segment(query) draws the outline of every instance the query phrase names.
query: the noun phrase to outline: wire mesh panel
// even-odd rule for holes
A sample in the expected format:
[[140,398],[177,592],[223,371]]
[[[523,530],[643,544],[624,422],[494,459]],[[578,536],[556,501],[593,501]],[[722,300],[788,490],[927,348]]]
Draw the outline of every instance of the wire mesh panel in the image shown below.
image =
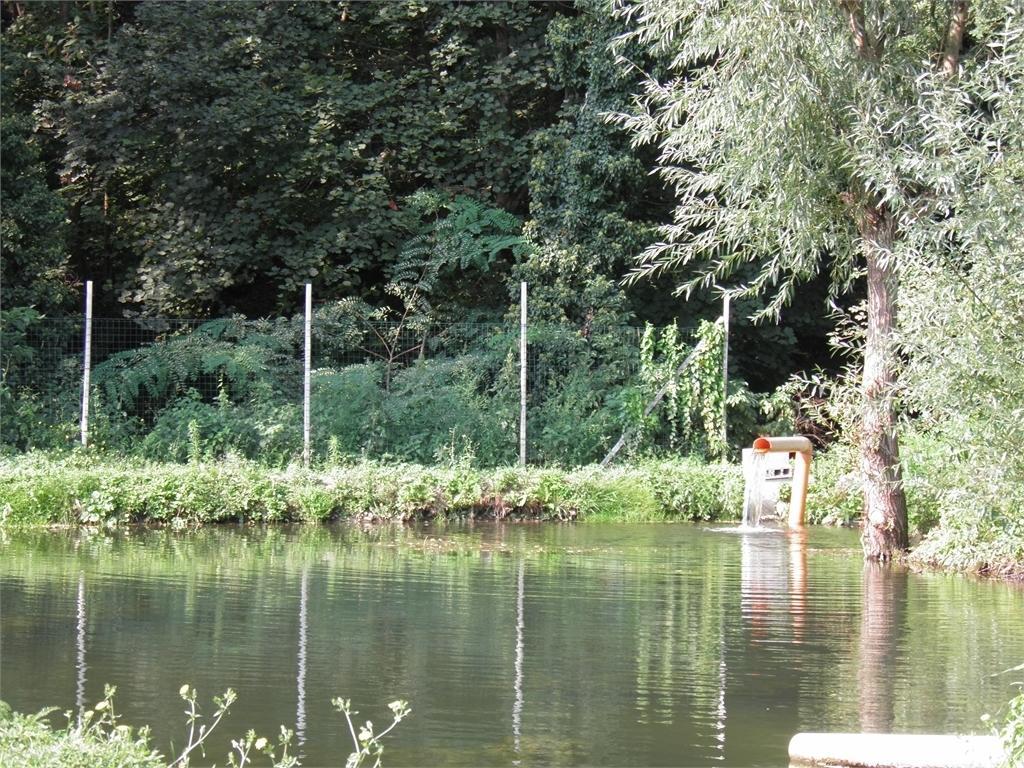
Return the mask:
[[[313,452],[376,456],[423,462],[469,457],[483,465],[515,464],[518,456],[519,422],[519,325],[511,323],[463,323],[418,325],[399,323],[325,321],[319,317],[314,325]],[[623,415],[621,389],[630,386],[638,365],[638,343],[642,330],[633,327],[591,328],[556,323],[528,326],[527,397],[528,460],[532,463],[583,463],[599,460],[621,431]]]
[[471,323],[441,324],[367,321],[318,315],[314,324],[312,417],[314,453],[378,456],[424,462],[467,455],[494,464],[514,460],[517,430],[513,410],[518,406],[510,375],[519,330],[503,324]]
[[[346,311],[343,303],[320,306],[312,316],[311,451],[314,460],[369,457],[430,463],[466,458],[485,465],[514,464],[518,457],[520,389],[519,323],[439,323],[400,319],[387,322]],[[298,458],[303,451],[303,316],[260,320],[243,319],[93,318],[89,443],[128,454],[173,461],[237,454],[281,465]],[[532,464],[581,464],[600,460],[659,383],[659,352],[641,328],[538,323],[528,325],[527,396],[528,459]],[[2,329],[1,443],[16,450],[63,447],[77,442],[82,390],[83,319],[36,319],[22,323],[7,321]]]
[[643,329],[625,326],[601,327],[549,323],[530,325],[528,333],[528,457],[532,463],[577,465],[598,461],[620,434],[627,414],[625,408],[628,390],[632,386],[639,362],[637,343]]
[[5,312],[4,322],[0,329],[0,442],[19,450],[61,448],[77,441],[82,389],[82,373],[83,321],[79,318],[42,318],[27,314],[20,317]]
[[193,320],[141,318],[93,320],[93,349],[92,400],[90,443],[155,457],[179,460],[196,455],[221,455],[228,452],[285,462],[301,449],[301,418],[302,332],[301,321],[286,319],[252,321],[239,318]]

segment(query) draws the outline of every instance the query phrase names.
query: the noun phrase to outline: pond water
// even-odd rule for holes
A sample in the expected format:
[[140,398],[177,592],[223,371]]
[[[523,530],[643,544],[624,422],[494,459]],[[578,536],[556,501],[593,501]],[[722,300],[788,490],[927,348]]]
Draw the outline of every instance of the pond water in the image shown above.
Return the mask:
[[806,534],[747,533],[681,524],[644,525],[466,524],[457,526],[363,530],[348,527],[218,528],[187,534],[148,531],[113,535],[14,533],[0,539],[0,697],[22,712],[53,705],[70,711],[100,699],[105,683],[117,685],[116,704],[129,722],[153,724],[155,745],[167,754],[186,732],[179,686],[193,683],[204,700],[232,686],[240,696],[206,758],[224,764],[229,740],[250,728],[271,736],[281,723],[295,729],[306,765],[342,765],[350,744],[344,720],[329,706],[332,696],[348,696],[364,718],[384,723],[387,702],[405,697],[414,711],[387,742],[385,765],[785,765],[788,740],[797,731],[986,732],[980,715],[998,710],[1012,696],[1013,675],[998,673],[1024,661],[1024,592],[1020,587],[941,574],[914,574],[862,564],[855,532],[814,528]]

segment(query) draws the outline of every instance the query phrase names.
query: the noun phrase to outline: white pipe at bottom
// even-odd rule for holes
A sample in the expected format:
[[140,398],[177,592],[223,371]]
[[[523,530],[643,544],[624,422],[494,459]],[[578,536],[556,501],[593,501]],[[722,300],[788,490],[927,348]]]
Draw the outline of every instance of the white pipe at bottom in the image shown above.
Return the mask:
[[1005,755],[998,738],[992,736],[858,733],[799,733],[792,738],[789,745],[790,766],[831,766],[835,768],[993,768],[1004,763]]

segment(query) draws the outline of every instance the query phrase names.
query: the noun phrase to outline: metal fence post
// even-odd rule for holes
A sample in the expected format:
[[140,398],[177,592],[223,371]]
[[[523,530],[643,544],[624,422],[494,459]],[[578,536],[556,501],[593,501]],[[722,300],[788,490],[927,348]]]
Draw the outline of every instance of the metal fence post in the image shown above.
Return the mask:
[[521,284],[520,299],[521,308],[520,327],[520,418],[519,457],[520,465],[525,467],[527,458],[527,439],[526,435],[527,423],[527,295],[527,284],[524,280]]
[[724,341],[722,371],[723,385],[722,422],[722,446],[723,458],[728,454],[728,448],[727,437],[728,433],[727,426],[728,371],[729,352],[730,308],[731,301],[729,293],[725,293],[723,297],[723,313]]
[[83,379],[82,400],[80,420],[80,438],[83,448],[88,445],[91,362],[92,310],[93,302],[93,281],[86,281],[84,341],[83,362]]
[[303,384],[304,392],[303,415],[303,464],[308,468],[310,461],[310,377],[312,351],[311,346],[312,284],[307,283],[305,287],[305,312],[304,335],[304,375]]

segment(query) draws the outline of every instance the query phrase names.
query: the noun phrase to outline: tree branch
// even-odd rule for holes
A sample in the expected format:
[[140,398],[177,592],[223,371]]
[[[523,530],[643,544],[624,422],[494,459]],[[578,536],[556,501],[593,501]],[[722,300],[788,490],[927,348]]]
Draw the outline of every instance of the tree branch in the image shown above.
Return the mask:
[[866,24],[862,0],[841,0],[841,5],[847,16],[854,43],[860,58],[866,61],[877,61],[878,53],[870,39]]
[[958,72],[960,56],[962,49],[964,36],[968,20],[969,4],[968,0],[954,0],[951,14],[945,38],[940,64],[940,69],[946,77],[955,78]]

